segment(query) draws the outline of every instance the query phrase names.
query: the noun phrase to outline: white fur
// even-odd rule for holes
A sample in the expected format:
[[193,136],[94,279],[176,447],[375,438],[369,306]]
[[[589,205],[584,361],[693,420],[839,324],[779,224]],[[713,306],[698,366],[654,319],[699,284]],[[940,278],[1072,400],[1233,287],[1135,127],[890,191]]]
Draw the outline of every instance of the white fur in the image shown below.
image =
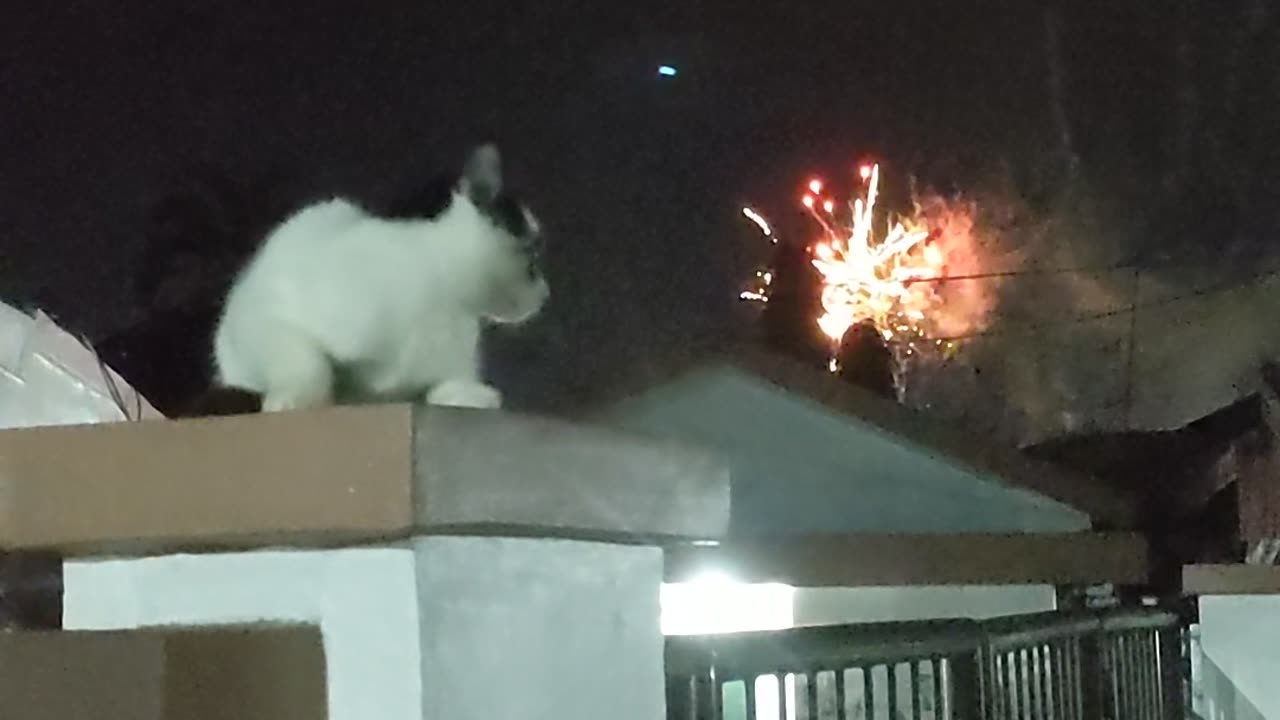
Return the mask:
[[306,206],[277,227],[237,280],[227,298],[213,344],[220,383],[262,394],[264,412],[306,408],[333,403],[338,372],[360,399],[422,400],[435,404],[496,408],[502,404],[499,392],[481,381],[479,347],[483,321],[518,323],[536,314],[550,294],[545,279],[528,277],[527,263],[512,250],[513,239],[488,221],[460,188],[449,208],[434,220],[392,221],[375,217],[343,198]]

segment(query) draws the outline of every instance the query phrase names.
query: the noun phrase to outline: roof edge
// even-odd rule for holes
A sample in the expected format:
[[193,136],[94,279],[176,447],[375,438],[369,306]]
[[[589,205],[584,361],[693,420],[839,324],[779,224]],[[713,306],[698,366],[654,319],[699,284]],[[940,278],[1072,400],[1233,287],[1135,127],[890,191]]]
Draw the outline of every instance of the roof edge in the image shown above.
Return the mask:
[[737,369],[814,403],[831,412],[856,418],[920,447],[932,450],[1010,487],[1031,491],[1085,513],[1100,527],[1118,529],[1134,528],[1138,515],[1138,503],[1088,475],[1077,473],[1026,456],[1014,447],[993,444],[912,409],[835,378],[828,373],[781,354],[744,344],[736,344],[701,353],[690,351],[685,356],[638,377],[639,382],[624,385],[587,411],[586,416],[597,420],[620,403],[654,389],[721,366]]

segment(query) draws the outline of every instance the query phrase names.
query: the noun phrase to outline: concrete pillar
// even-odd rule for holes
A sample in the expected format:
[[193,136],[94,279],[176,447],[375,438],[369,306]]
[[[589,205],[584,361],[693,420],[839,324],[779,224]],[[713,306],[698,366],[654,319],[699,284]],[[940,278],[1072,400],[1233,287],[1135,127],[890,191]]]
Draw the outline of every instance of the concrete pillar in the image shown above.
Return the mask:
[[174,625],[216,625],[266,623],[315,624],[321,627],[326,657],[330,720],[457,720],[510,717],[598,720],[661,720],[664,716],[663,640],[659,627],[658,589],[662,580],[662,551],[656,547],[551,539],[438,536],[419,538],[395,547],[247,552],[75,561],[67,563],[64,620],[66,629],[122,629]]
[[663,571],[662,552],[659,548],[558,540],[432,537],[415,540],[421,607],[421,634],[424,719],[489,720],[496,718],[541,718],[561,720],[665,720],[664,641],[659,628],[659,591]]
[[329,720],[452,720],[510,718],[661,720],[664,716],[664,644],[658,616],[665,544],[724,537],[729,521],[729,469],[719,458],[693,448],[555,420],[493,412],[388,405],[174,422],[132,423],[0,433],[0,468],[11,487],[0,487],[0,548],[64,550],[64,628],[89,630],[278,623],[320,626],[325,657]]

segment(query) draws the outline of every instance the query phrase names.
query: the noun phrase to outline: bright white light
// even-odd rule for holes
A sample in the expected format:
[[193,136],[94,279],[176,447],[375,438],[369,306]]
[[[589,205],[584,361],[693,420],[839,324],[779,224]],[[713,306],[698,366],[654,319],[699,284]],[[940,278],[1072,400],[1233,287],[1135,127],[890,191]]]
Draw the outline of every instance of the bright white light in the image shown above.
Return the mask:
[[677,71],[675,67],[668,65],[661,65],[658,69],[658,74],[664,76],[669,77],[673,77],[677,75]]
[[773,583],[739,583],[720,573],[705,575],[688,582],[663,584],[660,593],[662,632],[667,635],[710,634],[759,630],[790,629],[794,624],[794,587]]
[[765,218],[752,208],[745,206],[742,210],[743,215],[756,224],[764,236],[772,236],[772,230]]
[[[722,573],[708,573],[688,582],[663,584],[660,590],[661,628],[664,635],[689,635],[789,629],[794,627],[794,588],[788,585],[773,583],[739,583]],[[756,692],[756,718],[778,718],[780,701],[777,680],[771,676],[755,678]],[[788,712],[786,720],[795,720],[796,697],[795,676],[786,675],[784,681]]]

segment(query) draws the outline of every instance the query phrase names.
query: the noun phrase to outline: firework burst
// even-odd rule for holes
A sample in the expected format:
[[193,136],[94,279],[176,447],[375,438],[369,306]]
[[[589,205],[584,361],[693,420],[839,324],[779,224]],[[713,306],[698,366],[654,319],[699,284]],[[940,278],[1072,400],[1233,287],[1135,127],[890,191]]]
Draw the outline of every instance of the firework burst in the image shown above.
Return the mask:
[[866,193],[850,202],[848,215],[836,214],[834,200],[822,196],[823,183],[816,179],[810,182],[802,203],[823,230],[823,237],[811,246],[813,265],[823,277],[822,304],[824,312],[816,321],[820,328],[837,347],[850,327],[860,322],[871,322],[886,340],[908,354],[929,337],[925,327],[926,311],[935,298],[930,281],[944,272],[945,260],[938,248],[927,243],[931,234],[925,223],[914,218],[889,217],[884,234],[877,234],[875,218],[880,174],[879,164],[859,169]]
[[[948,359],[955,350],[953,343],[935,336],[934,327],[940,318],[952,319],[944,311],[945,300],[938,287],[948,268],[947,247],[956,245],[956,229],[961,227],[962,243],[970,245],[971,209],[947,206],[928,214],[915,202],[910,216],[879,212],[880,168],[878,164],[858,168],[859,192],[849,203],[837,203],[820,177],[809,181],[800,203],[821,228],[820,237],[808,246],[811,262],[822,278],[821,313],[814,321],[831,343],[829,370],[839,372],[837,358],[843,338],[852,326],[869,322],[884,339],[894,357],[894,376],[900,380],[910,359],[928,350]],[[757,270],[752,286],[739,295],[744,300],[767,303],[773,275],[769,269]],[[772,242],[778,242],[769,223],[755,210],[744,207],[743,212]]]

